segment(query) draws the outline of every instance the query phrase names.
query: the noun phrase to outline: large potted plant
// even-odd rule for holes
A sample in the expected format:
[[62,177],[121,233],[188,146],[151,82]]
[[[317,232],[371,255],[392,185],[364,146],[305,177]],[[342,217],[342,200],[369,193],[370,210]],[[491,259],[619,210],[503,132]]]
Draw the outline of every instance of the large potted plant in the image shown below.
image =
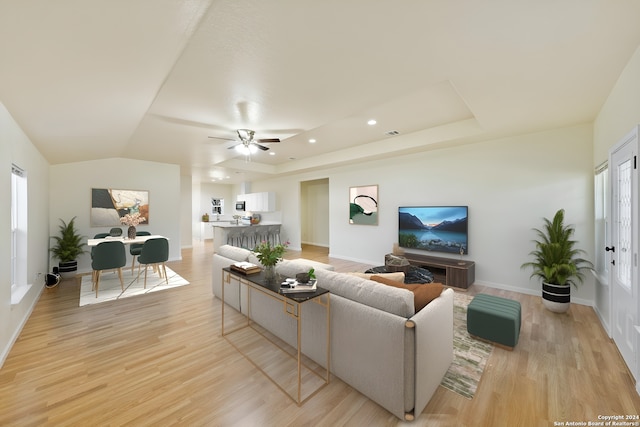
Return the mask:
[[544,225],[542,229],[534,228],[533,230],[539,238],[534,241],[535,249],[528,254],[533,257],[532,261],[523,264],[521,268],[532,268],[531,276],[541,278],[543,287],[542,296],[545,307],[554,312],[563,313],[569,309],[570,303],[570,291],[572,285],[577,288],[584,280],[584,271],[593,268],[593,263],[581,257],[586,252],[576,247],[577,241],[572,239],[576,229],[571,225],[564,225],[564,209],[559,209],[551,220],[544,218]]
[[75,228],[75,216],[67,223],[61,219],[59,229],[60,235],[51,237],[55,242],[50,250],[54,257],[59,260],[59,272],[62,278],[71,278],[75,277],[77,269],[77,257],[86,251],[83,250],[85,237],[80,235]]

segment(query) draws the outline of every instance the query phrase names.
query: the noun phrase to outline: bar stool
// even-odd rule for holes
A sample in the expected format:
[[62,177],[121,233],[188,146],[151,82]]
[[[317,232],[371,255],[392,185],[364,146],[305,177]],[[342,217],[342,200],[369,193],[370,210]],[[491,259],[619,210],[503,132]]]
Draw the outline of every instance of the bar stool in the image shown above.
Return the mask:
[[257,228],[256,242],[268,242],[269,240],[269,226],[265,225],[258,225]]
[[248,249],[253,249],[257,245],[258,235],[258,230],[256,226],[248,226],[242,230],[242,240],[244,244],[245,242]]
[[280,230],[281,226],[279,225],[269,225],[268,228],[268,238],[272,243],[274,245],[279,244],[281,243],[280,236]]
[[241,247],[243,242],[243,230],[240,228],[234,228],[236,229],[231,229],[227,234],[227,244],[234,246]]

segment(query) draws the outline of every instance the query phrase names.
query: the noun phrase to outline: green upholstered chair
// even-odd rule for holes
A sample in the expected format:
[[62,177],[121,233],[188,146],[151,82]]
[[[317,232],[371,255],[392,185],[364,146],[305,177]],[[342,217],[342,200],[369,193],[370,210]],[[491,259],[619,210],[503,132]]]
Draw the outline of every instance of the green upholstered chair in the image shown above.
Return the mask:
[[93,284],[93,289],[95,289],[97,299],[101,273],[104,270],[116,269],[121,283],[121,287],[124,292],[122,273],[122,267],[126,265],[126,254],[124,244],[119,241],[108,241],[99,243],[97,246],[93,247],[92,254]]
[[[137,243],[135,244],[131,244],[129,248],[129,251],[132,256],[132,262],[131,269],[133,275],[135,263],[136,257],[138,257],[140,254],[142,250],[143,244],[141,243]],[[135,236],[147,236],[151,235],[151,233],[147,231],[137,231]]]
[[141,253],[138,257],[139,267],[139,271],[141,265],[145,265],[145,274],[144,289],[146,287],[148,267],[151,266],[157,267],[160,277],[164,276],[166,282],[168,285],[168,280],[165,263],[168,259],[169,253],[169,249],[168,240],[165,238],[151,238],[144,242]]
[[[94,235],[94,239],[102,239],[107,237],[111,235],[108,233],[98,233]],[[93,260],[93,252],[95,247],[91,247],[91,257]]]
[[115,228],[111,228],[109,235],[115,237],[123,236],[122,235],[122,228],[118,227],[113,227]]

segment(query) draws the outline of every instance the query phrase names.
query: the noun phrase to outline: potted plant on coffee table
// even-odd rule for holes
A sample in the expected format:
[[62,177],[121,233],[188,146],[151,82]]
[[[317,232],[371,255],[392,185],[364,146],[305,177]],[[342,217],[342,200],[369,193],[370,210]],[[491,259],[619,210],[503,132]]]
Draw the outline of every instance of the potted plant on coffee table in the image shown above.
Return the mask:
[[532,268],[531,277],[539,277],[542,281],[543,289],[542,296],[545,307],[554,312],[563,313],[569,309],[570,303],[570,292],[572,284],[575,288],[584,281],[584,271],[593,268],[593,263],[581,257],[586,252],[575,247],[578,242],[572,239],[576,229],[571,225],[564,225],[564,209],[559,209],[552,220],[543,217],[544,224],[542,229],[534,228],[538,240],[533,240],[536,248],[528,254],[534,259],[521,265],[522,268]]
[[80,235],[75,228],[75,216],[67,223],[60,218],[61,224],[59,227],[60,235],[51,237],[55,242],[50,250],[54,257],[59,260],[59,272],[62,278],[71,278],[75,277],[77,269],[77,257],[81,254],[85,252],[83,248],[85,237]]

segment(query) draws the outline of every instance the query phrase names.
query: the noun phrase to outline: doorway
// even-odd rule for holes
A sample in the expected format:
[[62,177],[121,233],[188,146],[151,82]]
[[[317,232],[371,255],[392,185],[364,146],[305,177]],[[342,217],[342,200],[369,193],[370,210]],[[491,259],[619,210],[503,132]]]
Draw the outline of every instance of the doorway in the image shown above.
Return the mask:
[[636,358],[638,347],[636,325],[638,325],[638,308],[640,304],[638,293],[638,183],[637,163],[638,143],[638,127],[613,147],[609,154],[611,201],[611,240],[610,245],[606,248],[610,255],[609,282],[611,286],[611,306],[610,310],[613,339],[634,378],[638,379],[638,362]]
[[328,253],[330,241],[329,235],[330,223],[329,188],[329,178],[304,181],[300,182],[300,202],[301,224],[301,242],[302,246],[311,246],[321,248],[325,248]]

